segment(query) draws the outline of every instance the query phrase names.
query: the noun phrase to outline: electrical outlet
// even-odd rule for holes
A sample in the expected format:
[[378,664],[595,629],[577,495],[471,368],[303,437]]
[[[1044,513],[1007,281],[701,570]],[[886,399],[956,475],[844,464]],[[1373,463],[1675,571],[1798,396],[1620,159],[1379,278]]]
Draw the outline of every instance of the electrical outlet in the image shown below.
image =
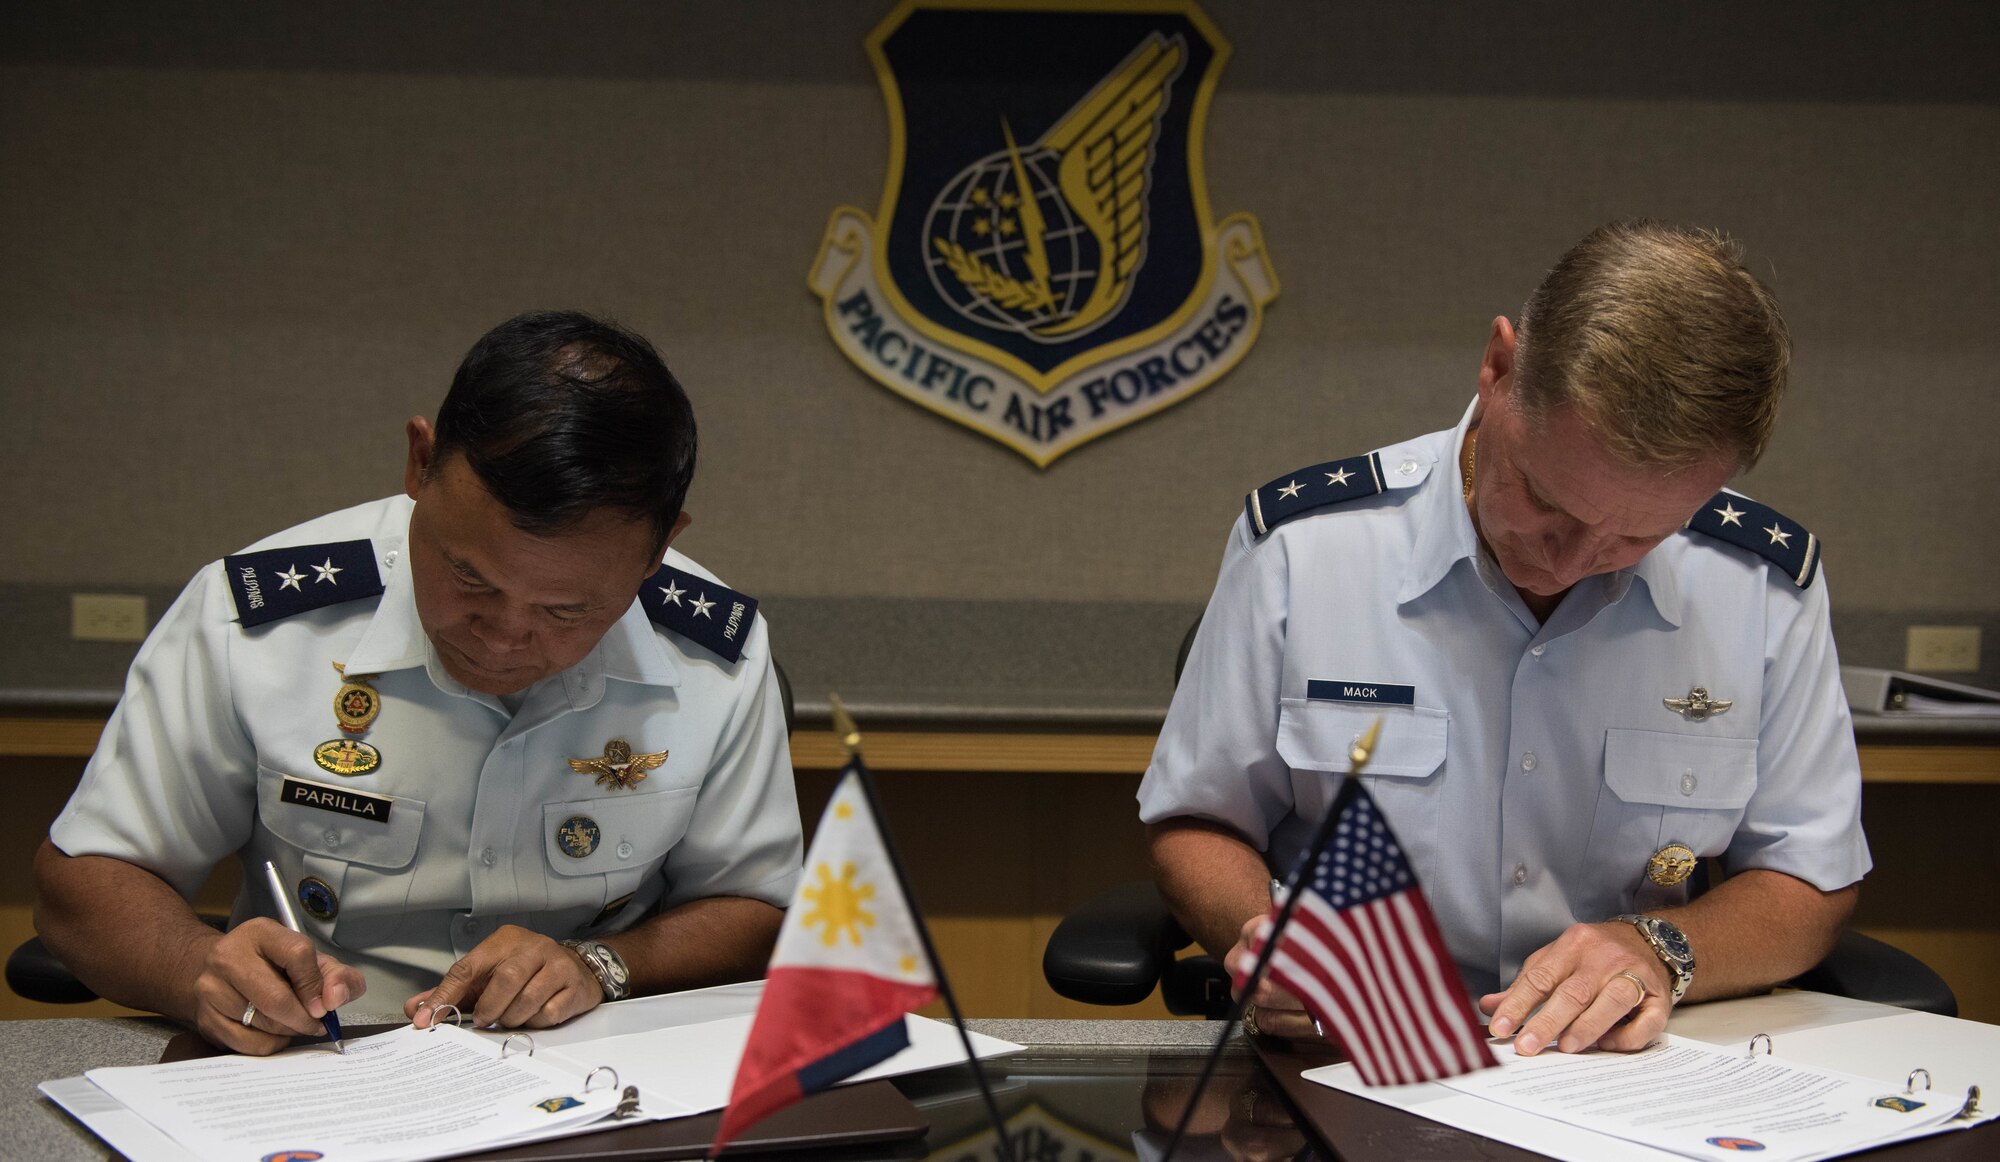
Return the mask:
[[124,595],[72,593],[72,637],[76,640],[131,642],[143,641],[148,631],[147,599],[140,595]]
[[1979,670],[1981,631],[1978,626],[1909,626],[1907,632],[1906,670],[1923,672],[1975,672]]

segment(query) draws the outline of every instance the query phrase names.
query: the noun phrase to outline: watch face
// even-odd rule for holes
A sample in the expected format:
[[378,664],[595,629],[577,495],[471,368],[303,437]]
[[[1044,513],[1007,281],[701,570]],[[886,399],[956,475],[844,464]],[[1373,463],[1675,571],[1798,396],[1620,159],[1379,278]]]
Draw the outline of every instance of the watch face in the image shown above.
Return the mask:
[[1684,935],[1677,930],[1669,928],[1661,932],[1663,943],[1669,954],[1677,959],[1685,960],[1691,956],[1691,950],[1685,939]]

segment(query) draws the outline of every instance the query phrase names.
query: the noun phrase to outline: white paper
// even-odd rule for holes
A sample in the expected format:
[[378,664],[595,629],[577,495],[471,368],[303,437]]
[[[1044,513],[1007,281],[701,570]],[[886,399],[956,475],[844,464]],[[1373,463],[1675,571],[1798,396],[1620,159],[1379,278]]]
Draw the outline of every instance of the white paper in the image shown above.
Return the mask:
[[[447,1025],[434,1031],[408,1028],[350,1042],[344,1056],[313,1045],[266,1058],[224,1056],[161,1065],[90,1070],[84,1075],[103,1092],[198,1156],[218,1162],[253,1162],[283,1151],[312,1151],[330,1162],[384,1162],[461,1152],[600,1119],[615,1107],[619,1094],[606,1088],[584,1095],[582,1074],[517,1053],[502,1060],[496,1045]],[[550,1111],[536,1104],[563,1098],[576,1104]]]
[[1736,1159],[1749,1149],[1768,1162],[1790,1162],[1835,1156],[1930,1127],[1953,1117],[1962,1103],[1902,1094],[1880,1082],[1763,1056],[1753,1057],[1670,1036],[1641,1052],[1626,1054],[1596,1051],[1579,1054],[1546,1053],[1531,1057],[1516,1057],[1509,1045],[1495,1047],[1503,1066],[1444,1080],[1444,1087],[1554,1120],[1701,1159]]

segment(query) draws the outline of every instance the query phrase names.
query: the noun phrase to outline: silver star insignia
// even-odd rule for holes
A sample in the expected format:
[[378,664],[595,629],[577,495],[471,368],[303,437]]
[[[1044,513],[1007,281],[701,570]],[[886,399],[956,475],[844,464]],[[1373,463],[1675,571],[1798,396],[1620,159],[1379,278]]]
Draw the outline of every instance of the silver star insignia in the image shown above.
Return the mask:
[[660,587],[664,601],[678,605],[682,604],[681,598],[685,591],[679,588],[670,580],[667,586]]
[[1726,501],[1724,508],[1714,510],[1721,518],[1724,525],[1735,525],[1741,528],[1741,517],[1746,513],[1733,509],[1733,503]]
[[282,580],[281,589],[290,588],[302,592],[302,583],[305,574],[296,571],[296,565],[288,565],[288,569],[277,574]]
[[706,599],[705,593],[696,597],[692,603],[692,611],[695,616],[711,617],[710,611],[715,603]]
[[1761,530],[1767,532],[1770,536],[1772,544],[1788,547],[1789,538],[1792,534],[1782,531],[1781,527],[1774,521],[1774,525],[1767,529]]
[[1336,472],[1331,472],[1327,473],[1329,484],[1332,485],[1344,486],[1352,474],[1343,468]]
[[1302,486],[1294,480],[1286,486],[1279,489],[1280,497],[1287,498],[1291,498],[1296,497],[1301,490]]
[[310,566],[317,575],[314,582],[325,582],[337,584],[335,575],[345,569],[333,566],[329,555],[324,564]]

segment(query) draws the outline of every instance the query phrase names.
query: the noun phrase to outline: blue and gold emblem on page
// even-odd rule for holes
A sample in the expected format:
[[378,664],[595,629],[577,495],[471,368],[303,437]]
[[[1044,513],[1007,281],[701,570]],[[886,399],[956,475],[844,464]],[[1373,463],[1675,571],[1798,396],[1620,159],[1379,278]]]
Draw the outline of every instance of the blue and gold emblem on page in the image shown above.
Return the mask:
[[866,40],[888,110],[891,135],[888,175],[877,215],[848,206],[835,209],[809,276],[835,343],[861,369],[894,392],[997,440],[1042,466],[1080,445],[1190,397],[1232,369],[1252,347],[1278,286],[1255,219],[1244,213],[1213,222],[1203,172],[1205,120],[1229,45],[1191,0],[1113,5],[905,0]]

